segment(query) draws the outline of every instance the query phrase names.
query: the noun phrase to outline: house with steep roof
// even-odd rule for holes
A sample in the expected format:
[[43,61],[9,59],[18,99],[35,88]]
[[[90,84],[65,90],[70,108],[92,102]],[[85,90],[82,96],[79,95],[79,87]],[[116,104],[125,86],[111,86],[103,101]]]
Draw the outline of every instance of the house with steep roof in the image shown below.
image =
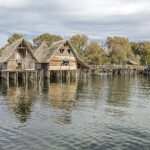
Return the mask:
[[36,50],[34,54],[37,59],[41,64],[44,71],[45,76],[46,74],[46,72],[53,71],[75,71],[79,69],[89,69],[89,67],[85,64],[83,62],[79,57],[76,51],[71,44],[70,41],[66,40],[63,40],[53,43],[49,48],[44,40],[40,47]]
[[5,70],[3,71],[10,70],[14,70],[12,71],[19,70],[35,70],[35,65],[38,61],[34,55],[28,43],[24,38],[21,38],[19,39],[11,44],[12,45],[8,46],[1,52],[0,57],[0,70]]

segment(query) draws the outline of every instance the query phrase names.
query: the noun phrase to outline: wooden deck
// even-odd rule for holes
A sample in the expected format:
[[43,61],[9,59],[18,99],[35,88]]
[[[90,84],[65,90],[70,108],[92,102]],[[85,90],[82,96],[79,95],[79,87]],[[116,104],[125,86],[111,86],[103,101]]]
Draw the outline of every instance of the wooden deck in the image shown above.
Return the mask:
[[144,66],[139,66],[125,65],[126,66],[118,65],[92,65],[91,67],[90,65],[91,71],[91,72],[96,74],[99,73],[105,73],[120,74],[138,74],[143,73],[144,69]]

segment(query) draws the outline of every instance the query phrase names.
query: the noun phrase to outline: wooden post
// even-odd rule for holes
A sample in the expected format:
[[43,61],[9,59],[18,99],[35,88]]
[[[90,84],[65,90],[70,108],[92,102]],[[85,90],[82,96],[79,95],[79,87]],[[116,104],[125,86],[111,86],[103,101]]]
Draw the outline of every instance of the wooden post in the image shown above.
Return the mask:
[[28,72],[26,70],[25,75],[25,79],[27,83],[28,81]]
[[75,80],[77,83],[77,77],[78,79],[77,75],[78,77],[77,71],[76,69],[75,74]]
[[18,87],[18,72],[16,72],[15,77],[16,75],[15,79],[16,77],[16,84]]
[[36,74],[35,77],[37,79],[35,79],[37,82],[38,74],[37,76],[37,71],[34,73]]
[[62,81],[62,69],[60,72],[61,79]]
[[70,84],[70,69],[68,72],[67,78]]
[[47,73],[47,77],[49,81],[50,79],[50,71],[48,69]]
[[22,79],[24,85],[26,81],[26,73],[24,72],[22,72]]
[[49,79],[51,79],[51,71],[49,71]]
[[6,72],[6,80],[9,81],[9,72]]
[[6,79],[7,87],[9,87],[9,72],[6,72]]

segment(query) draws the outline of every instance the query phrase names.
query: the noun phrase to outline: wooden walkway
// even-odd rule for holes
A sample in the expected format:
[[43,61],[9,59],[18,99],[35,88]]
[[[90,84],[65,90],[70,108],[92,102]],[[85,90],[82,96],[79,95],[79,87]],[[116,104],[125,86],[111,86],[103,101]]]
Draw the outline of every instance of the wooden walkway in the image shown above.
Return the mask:
[[120,74],[139,74],[143,73],[144,69],[144,67],[142,66],[135,66],[127,65],[123,66],[119,65],[92,65],[90,66],[91,70],[91,73],[96,73],[94,74],[101,73],[105,73]]

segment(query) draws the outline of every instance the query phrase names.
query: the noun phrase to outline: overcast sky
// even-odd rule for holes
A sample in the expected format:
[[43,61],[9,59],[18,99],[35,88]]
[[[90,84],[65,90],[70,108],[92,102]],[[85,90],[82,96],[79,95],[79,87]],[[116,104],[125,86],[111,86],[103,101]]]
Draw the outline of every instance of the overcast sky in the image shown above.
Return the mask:
[[25,35],[28,40],[30,40],[38,35],[46,32],[63,36],[70,36],[79,33],[88,35],[90,39],[93,39],[101,41],[105,40],[109,36],[120,36],[127,37],[133,41],[137,41],[150,40],[150,0],[0,0],[0,46],[5,44],[9,36],[15,32],[20,33]]

